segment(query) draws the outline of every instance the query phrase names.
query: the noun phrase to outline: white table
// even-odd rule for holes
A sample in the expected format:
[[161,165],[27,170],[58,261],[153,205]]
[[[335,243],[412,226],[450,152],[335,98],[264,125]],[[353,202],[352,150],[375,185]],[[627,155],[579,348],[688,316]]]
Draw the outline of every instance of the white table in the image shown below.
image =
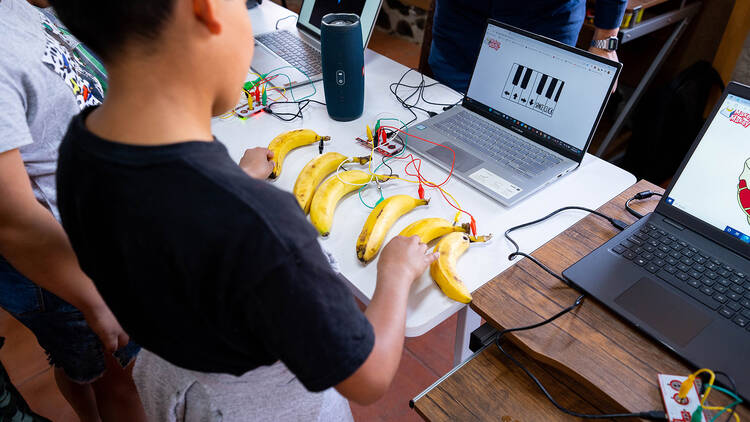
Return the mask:
[[[459,200],[463,208],[473,213],[477,220],[480,234],[493,233],[496,238],[488,244],[472,246],[459,262],[458,271],[469,290],[473,291],[514,263],[506,260],[512,248],[501,236],[507,228],[537,218],[563,206],[576,205],[597,208],[636,181],[631,174],[591,155],[587,154],[580,168],[515,206],[507,208],[491,200],[457,179],[450,180],[444,187]],[[401,107],[387,87],[398,79],[407,68],[368,49],[365,54],[366,88],[364,114],[359,120],[343,123],[330,120],[324,106],[312,104],[305,110],[303,119],[285,123],[272,116],[262,113],[244,121],[238,119],[214,120],[213,130],[218,139],[226,145],[232,158],[238,162],[246,148],[267,145],[272,138],[283,131],[305,127],[333,138],[327,149],[349,155],[367,155],[369,150],[355,143],[355,136],[364,137],[366,124],[372,125],[378,117],[397,117],[408,122],[412,115]],[[339,263],[341,272],[350,283],[354,294],[365,303],[369,303],[375,288],[377,259],[364,267],[358,260],[355,253],[356,239],[370,210],[362,206],[355,194],[342,200],[336,212],[331,235],[322,242]],[[460,363],[468,354],[468,334],[480,324],[480,318],[466,306],[445,297],[426,272],[412,287],[408,305],[406,335],[412,337],[422,335],[455,313],[459,314],[454,360]],[[562,214],[541,225],[516,233],[515,237],[525,252],[534,250],[585,216],[582,211]],[[421,207],[400,219],[390,231],[389,237],[394,236],[404,227],[415,220],[427,217],[441,217],[451,220],[455,214],[437,191],[427,190],[427,196],[433,199],[428,207]],[[317,145],[292,151],[286,159],[281,177],[273,182],[277,187],[291,192],[296,176],[303,166],[318,154]],[[290,14],[286,9],[268,1],[249,11],[256,33],[272,30],[277,20]],[[426,89],[425,97],[434,102],[453,103],[461,96],[447,87],[440,85]],[[382,185],[384,195],[405,194],[417,195],[416,185],[391,181]],[[422,168],[424,176],[433,181],[443,181],[447,173],[424,161]],[[309,85],[295,90],[295,96],[301,97],[313,91],[313,87]],[[322,82],[318,82],[315,98],[324,102]],[[280,22],[279,27],[293,28],[294,18]],[[402,163],[393,163],[395,173],[405,175]],[[374,188],[368,188],[365,198],[374,201],[376,193]],[[415,72],[405,82],[416,82],[419,75]],[[421,104],[424,108],[440,112],[440,107]],[[428,117],[423,113],[416,111],[421,121]]]

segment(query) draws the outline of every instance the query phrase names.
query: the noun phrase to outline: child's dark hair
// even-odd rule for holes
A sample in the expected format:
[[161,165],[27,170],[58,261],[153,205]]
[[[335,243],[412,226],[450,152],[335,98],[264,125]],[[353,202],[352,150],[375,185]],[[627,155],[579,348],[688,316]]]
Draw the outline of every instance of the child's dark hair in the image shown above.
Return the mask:
[[122,47],[129,41],[135,38],[148,40],[157,38],[174,11],[176,0],[116,0],[112,1],[92,0],[49,0],[63,24],[80,40],[106,61],[111,60]]

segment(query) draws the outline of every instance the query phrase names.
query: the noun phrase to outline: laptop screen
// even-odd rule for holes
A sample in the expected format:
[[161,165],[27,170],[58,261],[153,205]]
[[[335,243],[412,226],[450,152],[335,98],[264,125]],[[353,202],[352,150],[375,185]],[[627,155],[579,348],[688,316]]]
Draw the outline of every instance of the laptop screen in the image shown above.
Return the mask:
[[714,117],[665,201],[667,203],[737,238],[746,243],[750,243],[750,163],[750,118],[750,100],[729,93]]
[[299,16],[299,24],[319,36],[321,23],[324,16],[330,13],[352,13],[359,16],[361,24],[363,44],[363,49],[366,45],[370,34],[373,28],[381,4],[381,0],[305,0],[302,5]]
[[467,94],[467,103],[477,102],[487,107],[503,125],[551,147],[577,155],[581,155],[592,135],[619,69],[619,65],[591,58],[583,52],[578,52],[558,46],[551,39],[545,42],[496,25],[489,22]]

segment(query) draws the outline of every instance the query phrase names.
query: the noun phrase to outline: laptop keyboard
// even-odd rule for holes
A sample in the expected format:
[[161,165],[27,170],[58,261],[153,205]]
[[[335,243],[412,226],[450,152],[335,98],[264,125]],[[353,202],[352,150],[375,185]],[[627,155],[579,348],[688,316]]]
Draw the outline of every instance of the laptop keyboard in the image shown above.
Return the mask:
[[452,136],[473,146],[502,165],[515,169],[528,177],[538,175],[547,169],[560,163],[561,159],[553,154],[500,128],[483,118],[466,111],[461,111],[433,126]]
[[299,38],[291,34],[289,31],[283,30],[261,34],[256,37],[259,42],[263,44],[276,54],[301,71],[310,77],[320,74],[322,70],[320,52]]
[[713,311],[717,312],[737,325],[750,331],[750,278],[744,273],[694,247],[672,234],[668,233],[649,222],[644,227],[624,241],[612,248],[613,252],[654,274],[674,287],[686,293]]

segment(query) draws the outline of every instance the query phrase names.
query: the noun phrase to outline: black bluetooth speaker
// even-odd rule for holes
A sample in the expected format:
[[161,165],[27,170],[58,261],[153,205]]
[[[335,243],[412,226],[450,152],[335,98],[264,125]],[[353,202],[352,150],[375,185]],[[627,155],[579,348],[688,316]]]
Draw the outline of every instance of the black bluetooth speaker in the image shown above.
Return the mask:
[[358,118],[363,114],[364,98],[364,53],[360,20],[357,15],[346,13],[332,13],[326,15],[322,18],[321,31],[321,47],[322,71],[325,97],[328,114],[332,119],[340,121],[350,121]]

